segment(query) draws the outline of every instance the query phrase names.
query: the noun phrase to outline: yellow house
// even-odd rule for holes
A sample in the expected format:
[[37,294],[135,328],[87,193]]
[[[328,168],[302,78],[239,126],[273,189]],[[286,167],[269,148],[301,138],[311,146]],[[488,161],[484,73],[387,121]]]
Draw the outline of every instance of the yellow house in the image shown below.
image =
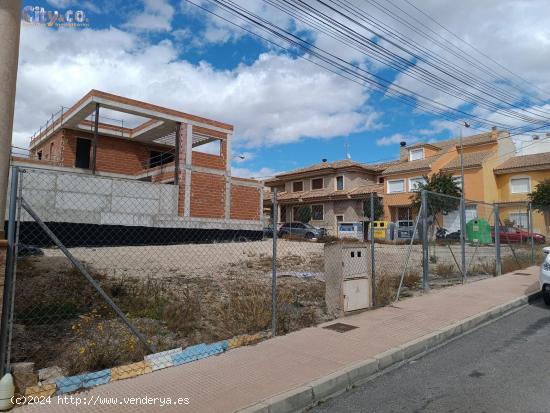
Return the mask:
[[[441,171],[452,174],[454,179],[461,185],[461,176],[460,154],[461,148],[459,138],[431,143],[418,143],[408,146],[402,145],[399,163],[389,166],[382,174],[385,186],[384,191],[384,198],[385,216],[387,220],[412,219],[413,212],[410,207],[410,203],[418,184],[425,181],[423,176],[430,176]],[[491,203],[495,201],[497,194],[497,187],[493,174],[493,170],[500,162],[514,155],[515,147],[507,131],[499,131],[494,128],[491,132],[463,138],[464,157],[464,191],[466,199],[474,201]],[[472,214],[480,213],[479,208],[474,204],[469,204]],[[455,221],[458,217],[448,216],[447,221]]]
[[[528,222],[526,204],[528,201],[528,194],[534,190],[537,184],[550,179],[550,152],[512,157],[494,168],[494,172],[497,189],[497,195],[496,200],[500,203],[501,217],[513,222],[517,225],[526,227]],[[543,214],[533,210],[533,231],[546,235],[550,235],[550,222],[545,221]]]

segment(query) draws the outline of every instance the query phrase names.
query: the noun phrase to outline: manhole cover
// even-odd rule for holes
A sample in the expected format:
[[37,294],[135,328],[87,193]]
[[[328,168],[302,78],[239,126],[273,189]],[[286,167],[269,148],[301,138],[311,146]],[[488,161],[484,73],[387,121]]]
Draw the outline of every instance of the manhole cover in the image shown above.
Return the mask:
[[513,274],[518,275],[527,276],[531,275],[530,273],[516,272]]
[[342,333],[358,328],[359,327],[343,323],[337,323],[322,327],[325,329],[334,330],[334,331]]

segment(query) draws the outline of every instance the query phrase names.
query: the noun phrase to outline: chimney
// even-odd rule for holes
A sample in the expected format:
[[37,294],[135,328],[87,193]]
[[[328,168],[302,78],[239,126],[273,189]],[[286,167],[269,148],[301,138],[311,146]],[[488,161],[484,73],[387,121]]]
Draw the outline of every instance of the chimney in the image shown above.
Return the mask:
[[407,160],[408,158],[408,150],[406,147],[407,145],[405,141],[401,141],[400,144],[400,160]]
[[494,126],[491,129],[491,138],[496,140],[498,136],[497,128],[498,127]]

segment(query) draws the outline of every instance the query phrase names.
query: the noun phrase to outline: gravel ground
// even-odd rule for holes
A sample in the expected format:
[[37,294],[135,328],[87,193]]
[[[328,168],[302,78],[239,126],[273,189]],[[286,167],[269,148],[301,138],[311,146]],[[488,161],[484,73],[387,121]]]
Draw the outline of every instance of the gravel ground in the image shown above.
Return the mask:
[[[93,248],[74,248],[70,250],[74,255],[95,270],[110,276],[148,276],[163,277],[168,276],[219,277],[249,274],[269,276],[271,272],[272,240],[267,239],[262,241],[202,244],[192,244],[157,246],[136,246]],[[323,243],[278,240],[279,270],[297,274],[316,275],[322,278],[323,270]],[[401,275],[408,253],[409,245],[376,244],[376,269],[379,274]],[[449,246],[438,245],[430,248],[430,256],[436,257],[432,265],[432,271],[437,272],[438,264],[445,270],[444,265],[453,265],[457,260],[460,264],[460,245]],[[476,273],[476,267],[486,263],[494,262],[495,248],[490,246],[475,248],[468,245],[466,249],[468,267]],[[422,245],[414,245],[411,250],[408,268],[420,272],[422,257]],[[54,249],[44,250],[46,256],[62,256],[61,251]],[[511,256],[511,249],[503,246],[502,257]]]

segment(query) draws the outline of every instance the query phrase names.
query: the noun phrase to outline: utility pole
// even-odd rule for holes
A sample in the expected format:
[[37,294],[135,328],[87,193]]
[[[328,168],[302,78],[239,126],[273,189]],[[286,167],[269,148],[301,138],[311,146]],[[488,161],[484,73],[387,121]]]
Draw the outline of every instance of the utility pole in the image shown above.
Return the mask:
[[[463,134],[463,130],[461,125],[460,130],[460,154],[461,176],[461,188],[460,211],[460,231],[461,253],[461,259],[462,273],[463,283],[465,283],[467,278],[466,259],[466,229],[465,198],[464,164],[464,157]],[[464,122],[464,127],[468,128],[470,125],[466,122]]]
[[[5,219],[6,197],[7,193],[12,137],[18,61],[22,2],[21,0],[2,0],[0,3],[0,38],[2,44],[0,48],[0,211],[2,223]],[[3,224],[0,229],[1,234],[0,239],[4,238]]]

